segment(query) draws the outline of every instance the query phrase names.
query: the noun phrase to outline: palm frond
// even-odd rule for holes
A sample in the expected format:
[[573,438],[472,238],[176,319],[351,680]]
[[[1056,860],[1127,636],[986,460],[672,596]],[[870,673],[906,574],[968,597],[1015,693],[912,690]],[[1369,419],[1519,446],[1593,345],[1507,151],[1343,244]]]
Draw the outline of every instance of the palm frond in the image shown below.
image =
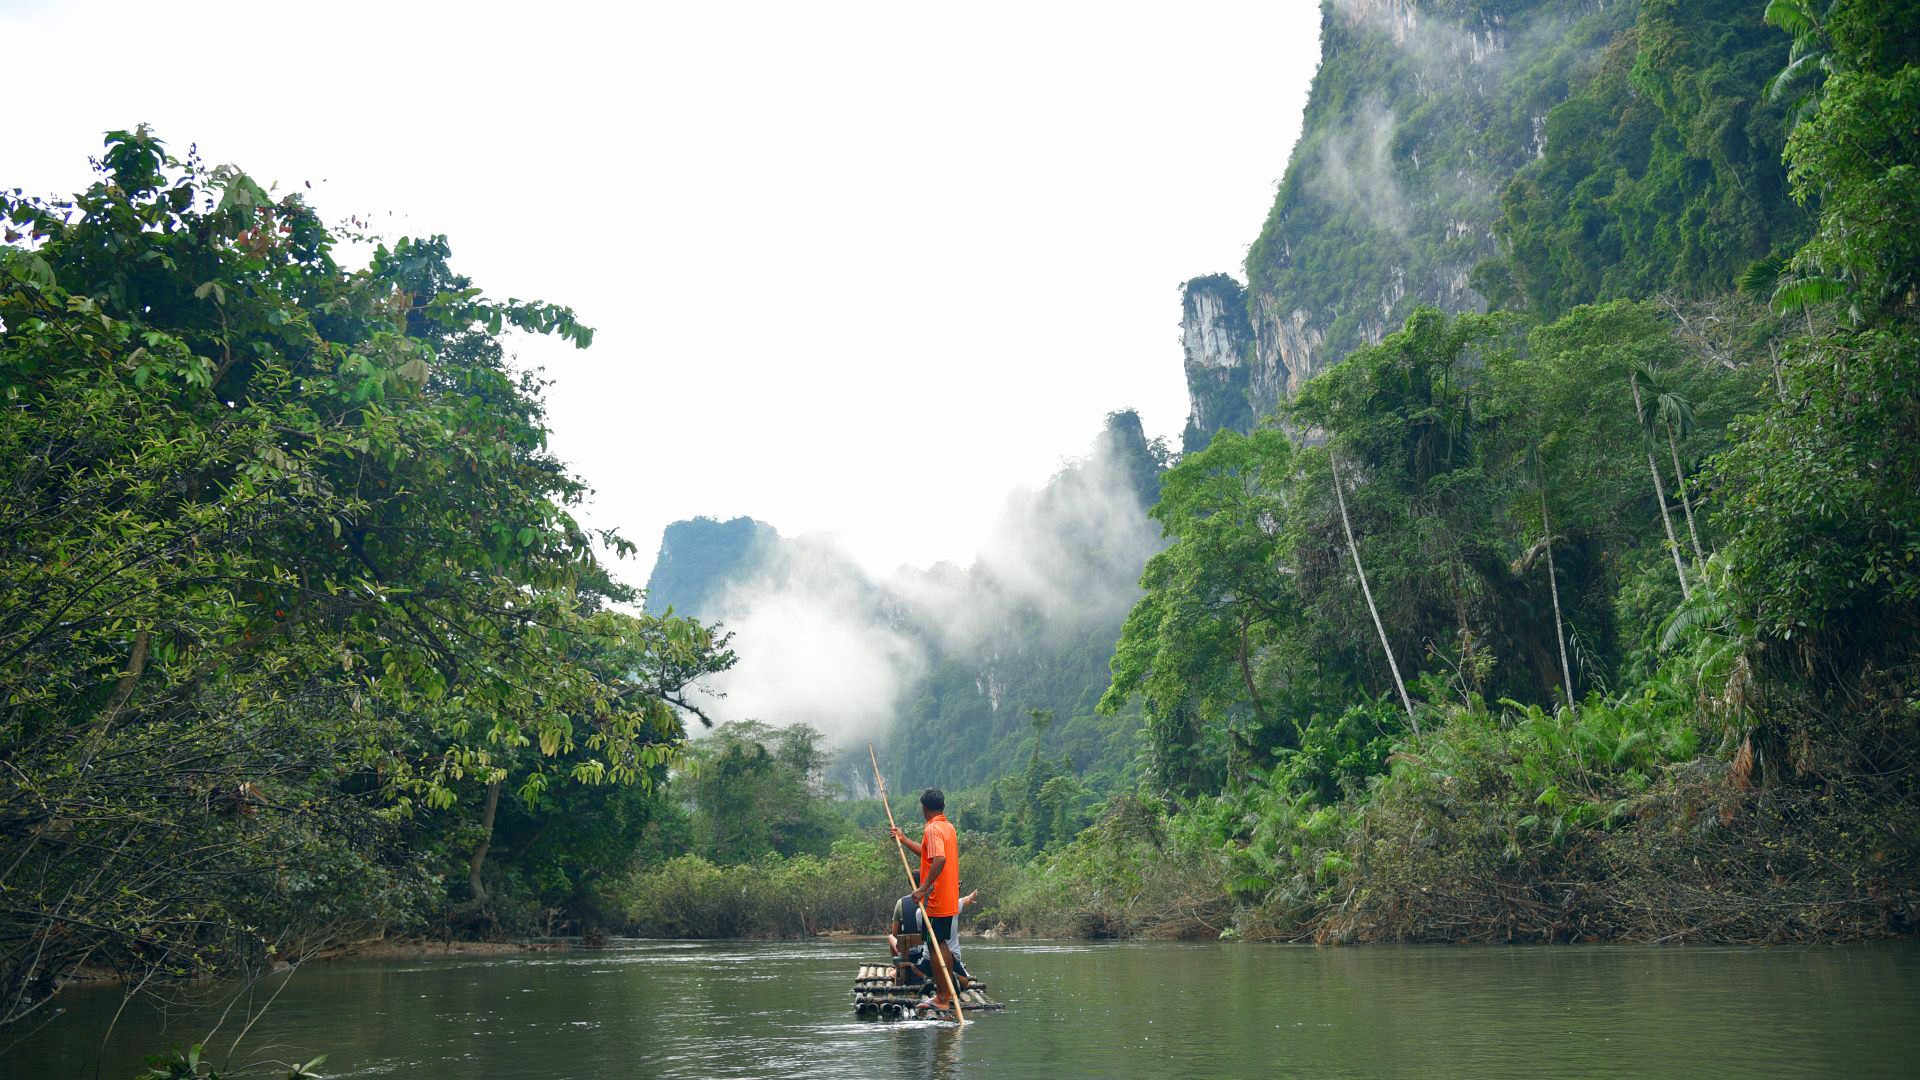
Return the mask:
[[1824,52],[1808,52],[1795,57],[1768,82],[1765,92],[1768,101],[1778,101],[1785,97],[1792,85],[1808,72],[1809,65],[1820,66],[1818,61],[1825,56]]
[[1787,266],[1786,259],[1777,255],[1770,255],[1754,262],[1739,275],[1737,282],[1740,292],[1752,300],[1764,302],[1770,298]]
[[1692,433],[1696,426],[1696,419],[1692,402],[1684,396],[1671,392],[1661,392],[1656,397],[1656,408],[1659,415],[1674,428],[1678,437],[1683,438]]
[[1777,312],[1784,313],[1798,311],[1842,298],[1846,292],[1846,284],[1840,279],[1822,276],[1810,276],[1781,282],[1774,291],[1771,300],[1771,306]]
[[1801,0],[1769,0],[1763,15],[1764,21],[1792,35],[1796,40],[1804,38],[1818,31],[1819,23],[1808,5]]

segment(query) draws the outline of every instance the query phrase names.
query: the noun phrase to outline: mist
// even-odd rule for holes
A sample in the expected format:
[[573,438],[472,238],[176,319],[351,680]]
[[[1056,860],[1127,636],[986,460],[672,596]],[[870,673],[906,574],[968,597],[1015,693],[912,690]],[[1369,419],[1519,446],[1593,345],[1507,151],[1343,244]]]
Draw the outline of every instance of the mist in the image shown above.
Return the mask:
[[753,569],[725,586],[712,610],[700,614],[732,631],[740,663],[714,680],[701,707],[718,721],[754,719],[777,725],[800,722],[818,728],[843,751],[881,737],[939,657],[991,655],[996,644],[1014,632],[1061,640],[1103,624],[1116,626],[1139,595],[1138,582],[1146,561],[1161,547],[1161,527],[1147,516],[1164,450],[1147,443],[1133,413],[1118,413],[1083,458],[1069,461],[1041,488],[1009,490],[973,563],[899,568],[883,577],[865,570],[852,553],[855,538],[822,534],[779,539]]
[[1319,198],[1370,219],[1377,228],[1397,234],[1405,234],[1409,220],[1409,206],[1400,184],[1390,152],[1396,124],[1395,115],[1376,99],[1369,99],[1349,121],[1325,137],[1319,148],[1319,169],[1311,175],[1312,189]]

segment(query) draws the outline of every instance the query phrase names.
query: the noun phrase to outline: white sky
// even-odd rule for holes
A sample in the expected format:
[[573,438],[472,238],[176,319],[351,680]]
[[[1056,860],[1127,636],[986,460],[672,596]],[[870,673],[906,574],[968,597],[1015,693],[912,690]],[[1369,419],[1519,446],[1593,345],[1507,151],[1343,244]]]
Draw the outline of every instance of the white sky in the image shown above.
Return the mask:
[[1177,286],[1189,276],[1238,268],[1266,213],[1297,132],[1319,46],[1316,0],[1257,3],[816,3],[462,4],[102,3],[0,0],[0,40],[13,107],[0,140],[0,184],[53,193],[80,189],[103,130],[150,122],[180,155],[195,141],[210,162],[234,161],[264,183],[314,184],[311,200],[330,221],[361,213],[386,235],[448,233],[459,268],[491,293],[566,302],[600,333],[591,351],[523,343],[521,359],[548,367],[554,448],[597,488],[588,523],[619,528],[645,552],[621,576],[643,582],[664,524],[685,516],[752,514],[791,534],[830,530],[872,569],[970,558],[1010,487],[1042,483],[1065,458],[1084,453],[1106,411],[1138,407],[1150,433],[1176,441],[1185,417]]

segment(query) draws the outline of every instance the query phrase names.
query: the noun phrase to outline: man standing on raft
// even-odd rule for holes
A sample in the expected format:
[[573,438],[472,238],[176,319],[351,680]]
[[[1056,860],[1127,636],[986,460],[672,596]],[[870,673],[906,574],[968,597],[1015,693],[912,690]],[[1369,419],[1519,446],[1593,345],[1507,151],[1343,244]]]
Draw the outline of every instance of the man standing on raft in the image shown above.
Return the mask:
[[[920,856],[919,886],[912,895],[915,901],[924,905],[930,925],[926,928],[928,940],[943,947],[953,936],[954,921],[959,909],[959,866],[956,830],[944,815],[944,796],[940,789],[928,788],[920,798],[925,824],[921,843],[914,843],[896,826],[892,828],[893,837]],[[937,1009],[947,1009],[953,1006],[946,999],[945,986],[936,978],[932,1006]]]

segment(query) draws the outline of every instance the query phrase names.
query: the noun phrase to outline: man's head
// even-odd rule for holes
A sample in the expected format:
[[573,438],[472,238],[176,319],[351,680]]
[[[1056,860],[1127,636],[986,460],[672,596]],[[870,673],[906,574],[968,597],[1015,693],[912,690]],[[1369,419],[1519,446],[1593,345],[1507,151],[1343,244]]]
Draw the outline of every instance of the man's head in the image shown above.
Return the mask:
[[935,816],[944,812],[944,793],[939,788],[929,788],[924,791],[920,798],[924,818],[930,820]]

